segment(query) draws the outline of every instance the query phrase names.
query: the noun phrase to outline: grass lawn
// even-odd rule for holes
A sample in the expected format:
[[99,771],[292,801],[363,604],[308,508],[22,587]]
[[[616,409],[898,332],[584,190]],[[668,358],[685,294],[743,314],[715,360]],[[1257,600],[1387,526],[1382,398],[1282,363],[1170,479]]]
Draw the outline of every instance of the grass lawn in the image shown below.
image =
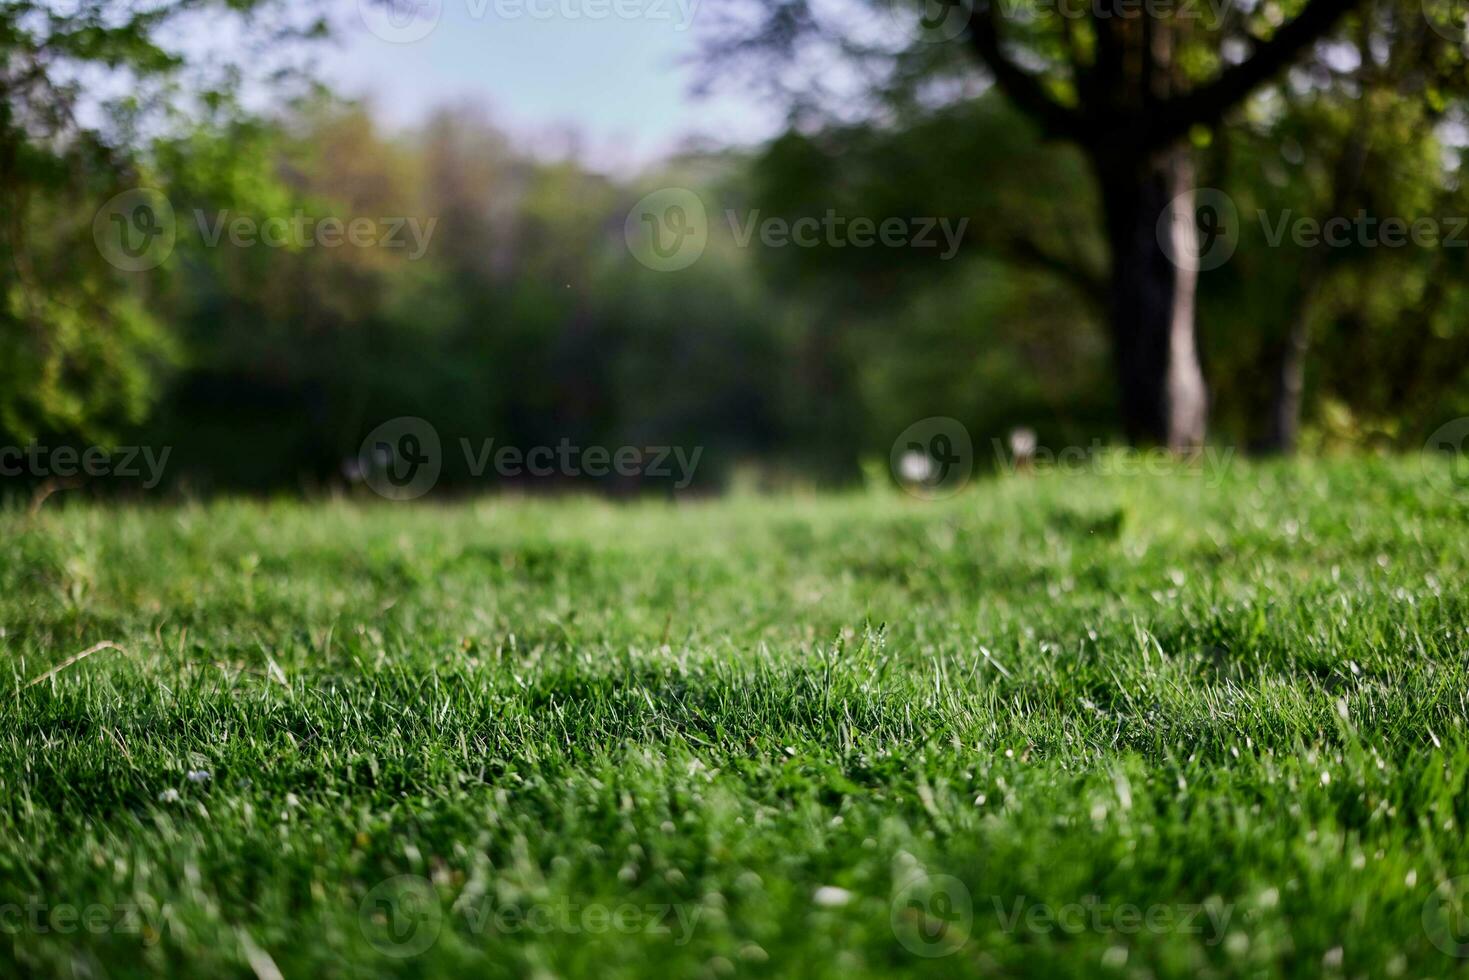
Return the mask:
[[[998,478],[941,503],[883,494],[671,504],[487,499],[446,505],[239,503],[130,509],[66,506],[0,512],[0,636],[8,691],[0,702],[0,975],[515,976],[1228,976],[1291,972],[1359,977],[1451,975],[1469,966],[1468,870],[1469,503],[1415,459],[1233,467],[1220,487],[1199,476]],[[69,656],[106,639],[118,643],[29,686]]]

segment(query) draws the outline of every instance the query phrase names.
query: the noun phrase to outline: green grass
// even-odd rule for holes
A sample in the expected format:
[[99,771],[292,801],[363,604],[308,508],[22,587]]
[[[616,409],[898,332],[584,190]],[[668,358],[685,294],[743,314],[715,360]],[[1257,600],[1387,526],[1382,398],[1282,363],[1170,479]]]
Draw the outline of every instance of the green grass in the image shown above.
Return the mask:
[[[0,643],[7,656],[0,720],[0,975],[35,975],[469,976],[1233,976],[1288,972],[1352,976],[1450,976],[1469,962],[1449,954],[1469,936],[1455,910],[1468,876],[1469,509],[1413,460],[1233,467],[1221,487],[1195,476],[1000,478],[943,503],[880,495],[633,505],[488,499],[451,505],[240,503],[125,510],[78,506],[0,513]],[[102,639],[119,643],[31,687],[27,682]]]

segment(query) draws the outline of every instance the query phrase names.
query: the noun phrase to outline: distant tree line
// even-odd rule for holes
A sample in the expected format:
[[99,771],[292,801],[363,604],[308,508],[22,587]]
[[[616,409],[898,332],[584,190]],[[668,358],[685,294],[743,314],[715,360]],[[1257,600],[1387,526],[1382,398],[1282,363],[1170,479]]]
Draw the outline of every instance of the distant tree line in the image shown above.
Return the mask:
[[[590,161],[548,160],[523,151],[475,106],[447,107],[410,133],[385,133],[368,108],[307,85],[266,115],[243,110],[228,80],[186,95],[160,81],[161,113],[132,99],[101,107],[104,128],[78,123],[60,61],[120,62],[141,78],[172,79],[187,67],[150,44],[156,23],[109,20],[105,4],[80,4],[80,22],[44,21],[7,7],[0,178],[6,209],[0,235],[0,443],[170,445],[166,485],[196,491],[324,490],[350,484],[362,437],[385,418],[428,418],[444,437],[445,486],[476,486],[458,443],[704,446],[698,484],[852,481],[915,419],[956,416],[974,433],[982,467],[1012,427],[1027,426],[1050,447],[1140,434],[1117,380],[1115,237],[1086,147],[1061,141],[1001,84],[921,99],[918,82],[955,67],[941,60],[893,77],[886,112],[850,115],[801,108],[785,134],[759,150],[689,153],[634,178],[608,178]],[[1408,4],[1376,0],[1325,26],[1309,60],[1267,81],[1242,109],[1186,134],[1193,185],[1222,190],[1238,241],[1225,262],[1197,272],[1198,363],[1210,391],[1211,439],[1262,449],[1418,444],[1444,419],[1469,413],[1469,251],[1452,238],[1454,216],[1467,216],[1464,55]],[[675,272],[645,267],[626,246],[625,222],[636,201],[667,186],[693,190],[705,208],[709,243],[696,262]],[[173,212],[172,249],[158,267],[129,272],[98,243],[117,195],[154,188]],[[815,228],[832,217],[963,227],[955,252],[906,244],[854,247],[823,234],[799,245],[751,232],[763,220]],[[1438,238],[1384,247],[1381,222],[1433,220]],[[312,26],[274,21],[276,31],[311,36]]]

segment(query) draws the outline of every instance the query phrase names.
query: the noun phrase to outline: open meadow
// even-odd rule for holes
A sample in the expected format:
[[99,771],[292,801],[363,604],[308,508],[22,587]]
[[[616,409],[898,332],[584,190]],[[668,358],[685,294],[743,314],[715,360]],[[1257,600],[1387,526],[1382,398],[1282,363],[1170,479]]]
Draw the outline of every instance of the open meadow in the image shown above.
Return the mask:
[[[1469,512],[1448,468],[1411,459],[1231,466],[1225,476],[999,477],[939,503],[891,492],[671,504],[489,498],[442,505],[242,502],[129,508],[65,504],[1,515],[0,633],[9,687],[0,710],[0,975],[496,976],[1241,976],[1245,975],[1448,976],[1464,968],[1469,860],[1469,702]],[[103,640],[116,643],[48,676],[48,671]]]

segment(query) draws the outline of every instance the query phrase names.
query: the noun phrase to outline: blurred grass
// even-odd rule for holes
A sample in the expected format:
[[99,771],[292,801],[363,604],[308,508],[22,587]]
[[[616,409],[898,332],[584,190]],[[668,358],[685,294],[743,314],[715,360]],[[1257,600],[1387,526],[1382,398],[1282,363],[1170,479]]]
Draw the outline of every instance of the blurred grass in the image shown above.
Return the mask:
[[[1445,976],[1464,968],[1450,939],[1469,940],[1439,884],[1469,873],[1466,711],[1466,503],[1415,459],[1232,466],[1220,486],[1197,475],[1000,478],[939,504],[888,494],[656,504],[491,499],[442,507],[237,502],[138,509],[79,507],[0,515],[0,636],[10,677],[0,713],[0,968],[11,975],[592,975],[1227,976],[1266,973]],[[120,643],[30,688],[25,683],[101,639]],[[911,904],[912,888],[944,888],[960,905]],[[55,915],[56,908],[99,906],[95,930]],[[1084,909],[1080,929],[1048,924],[1044,911]]]

